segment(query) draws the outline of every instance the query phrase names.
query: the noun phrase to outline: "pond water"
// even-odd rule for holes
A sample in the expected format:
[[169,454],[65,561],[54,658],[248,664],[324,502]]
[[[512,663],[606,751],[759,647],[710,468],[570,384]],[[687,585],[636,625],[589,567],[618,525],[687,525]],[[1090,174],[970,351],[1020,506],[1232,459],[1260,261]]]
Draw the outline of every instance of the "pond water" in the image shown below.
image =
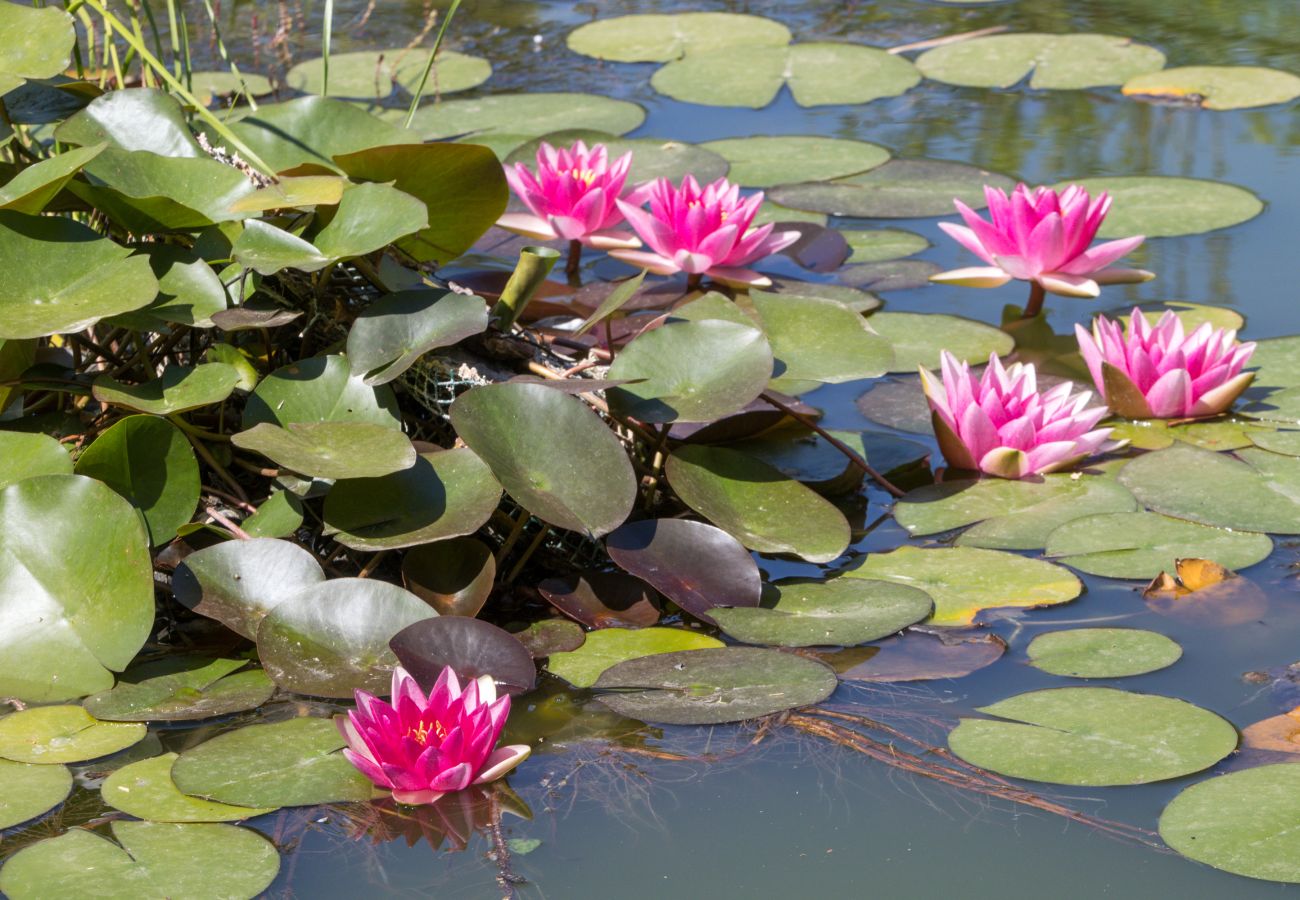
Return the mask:
[[[1108,288],[1100,302],[1052,298],[1049,321],[1061,335],[1094,312],[1139,301],[1176,299],[1232,308],[1246,317],[1248,339],[1296,332],[1300,218],[1300,125],[1294,106],[1218,113],[1124,99],[1115,89],[1041,92],[957,88],[929,81],[901,96],[860,106],[798,107],[787,91],[762,110],[704,107],[673,101],[649,87],[653,64],[600,63],[567,50],[564,36],[583,21],[628,13],[704,9],[762,14],[785,22],[800,40],[841,39],[888,47],[1002,24],[1016,31],[1095,32],[1130,36],[1164,50],[1171,64],[1243,64],[1294,68],[1300,6],[1276,0],[1204,0],[1193,7],[1154,0],[1039,0],[953,5],[910,0],[713,2],[472,0],[463,6],[451,28],[452,47],[492,59],[494,75],[479,91],[564,90],[593,92],[636,101],[648,111],[645,124],[630,134],[694,142],[757,134],[815,134],[872,141],[900,156],[966,161],[1037,184],[1085,176],[1163,174],[1222,180],[1249,188],[1268,204],[1263,215],[1225,231],[1152,240],[1129,258],[1159,276],[1147,285]],[[1146,843],[1036,809],[940,784],[792,729],[651,727],[613,717],[580,692],[566,692],[546,675],[544,688],[518,700],[512,730],[543,742],[508,781],[531,817],[505,817],[518,896],[543,898],[758,897],[876,894],[906,897],[1283,896],[1297,888],[1231,876],[1172,854],[1152,833]],[[1028,690],[1076,684],[1029,667],[1024,647],[1038,633],[1090,623],[1157,630],[1182,644],[1183,660],[1159,672],[1098,684],[1182,698],[1219,713],[1240,728],[1283,711],[1296,701],[1242,674],[1289,665],[1300,657],[1300,607],[1295,576],[1300,541],[1278,539],[1272,557],[1246,572],[1268,599],[1255,616],[1235,624],[1201,623],[1149,610],[1138,583],[1083,575],[1084,595],[1058,607],[983,619],[1010,647],[1001,661],[966,677],[893,686],[841,684],[829,706],[863,712],[945,746],[943,725],[982,705]],[[254,820],[249,824],[282,841],[283,865],[269,897],[486,897],[500,894],[490,836],[471,830],[463,850],[430,840],[417,821],[359,822],[353,810],[323,808]],[[1090,816],[1154,831],[1159,811],[1186,786],[1244,763],[1234,755],[1209,772],[1135,788],[1032,788]],[[365,3],[335,2],[336,51],[401,45],[420,29],[425,13],[418,2],[379,2],[359,29]],[[998,325],[1003,306],[1025,300],[1017,284],[993,292],[938,286],[884,292],[886,310],[952,313]],[[235,58],[266,61],[269,4],[227,3],[220,13],[224,37]],[[875,428],[854,405],[867,386],[860,382],[818,389],[802,399],[825,410],[824,426],[837,429]],[[918,256],[947,269],[970,262],[929,218],[883,223],[921,233],[935,245]],[[888,517],[856,541],[850,555],[909,543],[905,531]],[[302,57],[317,52],[319,9],[308,5],[290,46]],[[763,560],[767,575],[816,574],[819,566]],[[168,750],[198,743],[197,731],[173,728],[162,735]],[[888,509],[889,497],[872,487],[864,523],[874,523]],[[816,278],[779,256],[766,269],[795,278]],[[596,273],[621,276],[626,268],[602,260]],[[202,4],[192,4],[191,22],[203,21]]]

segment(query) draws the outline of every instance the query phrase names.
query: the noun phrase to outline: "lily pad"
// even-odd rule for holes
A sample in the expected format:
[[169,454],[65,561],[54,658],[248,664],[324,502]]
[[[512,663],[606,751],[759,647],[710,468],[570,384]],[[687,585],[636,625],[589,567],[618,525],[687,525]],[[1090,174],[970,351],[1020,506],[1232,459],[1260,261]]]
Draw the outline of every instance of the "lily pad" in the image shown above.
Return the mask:
[[611,389],[607,395],[612,411],[647,423],[688,422],[709,422],[740,410],[756,398],[767,385],[773,371],[773,352],[762,332],[756,328],[719,320],[670,323],[639,335],[620,352],[608,371],[611,379],[640,379],[635,383]]
[[1266,535],[1211,527],[1144,511],[1083,516],[1060,526],[1046,540],[1046,554],[1088,574],[1118,578],[1151,579],[1163,571],[1172,571],[1177,558],[1208,558],[1232,570],[1242,569],[1264,560],[1272,552],[1273,543]]
[[1300,335],[1264,339],[1256,342],[1256,349],[1251,358],[1249,365],[1258,368],[1253,387],[1285,388],[1300,387]]
[[1251,448],[1238,451],[1235,458],[1179,443],[1164,450],[1147,453],[1129,462],[1120,472],[1119,480],[1149,509],[1173,517],[1212,526],[1265,533],[1300,534],[1300,519],[1297,515],[1295,498],[1300,495],[1300,459]]
[[1300,431],[1268,431],[1260,433],[1251,433],[1250,439],[1254,445],[1270,452],[1291,456],[1300,457]]
[[169,753],[129,764],[111,774],[102,785],[101,792],[105,802],[114,809],[153,822],[184,823],[241,821],[276,811],[274,807],[260,808],[228,805],[186,795],[177,788],[171,777],[172,766],[178,757],[178,753]]
[[839,277],[843,283],[879,293],[890,291],[912,290],[928,286],[930,278],[942,270],[938,265],[927,260],[900,259],[880,262],[849,265],[842,270]]
[[207,105],[219,97],[232,97],[242,94],[246,96],[261,97],[271,94],[274,89],[270,80],[265,76],[256,73],[246,72],[241,69],[238,75],[228,70],[203,71],[190,73],[190,88],[198,99]]
[[1124,37],[1100,34],[1060,34],[1020,33],[977,37],[928,50],[917,58],[916,65],[928,79],[961,86],[1009,88],[1029,76],[1029,87],[1036,89],[1081,89],[1122,84],[1135,76],[1161,69],[1166,58],[1159,50]]
[[1200,179],[1163,176],[1112,176],[1072,180],[1057,184],[1058,190],[1069,184],[1081,185],[1094,195],[1106,190],[1113,198],[1113,205],[1097,235],[1102,238],[1118,238],[1138,234],[1154,237],[1191,235],[1227,228],[1252,219],[1265,209],[1263,202],[1251,191],[1231,184]]
[[112,687],[111,671],[124,670],[146,641],[154,621],[154,586],[146,532],[138,513],[110,488],[94,479],[74,475],[42,475],[24,479],[0,491],[0,593],[6,600],[0,607],[0,695],[38,702],[66,700]]
[[425,353],[436,348],[454,344],[466,337],[483,332],[487,327],[487,308],[483,300],[477,296],[427,290],[398,292],[384,297],[364,310],[354,322],[348,336],[347,346],[350,363],[367,384],[384,384],[395,380]]
[[465,616],[441,616],[417,622],[403,629],[392,638],[390,645],[401,664],[427,692],[431,690],[446,667],[450,667],[463,681],[489,675],[502,690],[512,694],[525,693],[535,687],[537,674],[532,656],[516,637],[489,622]]
[[1007,648],[1006,643],[996,635],[984,633],[966,633],[945,628],[934,632],[910,629],[901,635],[883,640],[876,647],[848,649],[841,654],[852,654],[859,651],[877,650],[864,660],[847,659],[845,668],[837,665],[839,653],[823,658],[835,667],[843,680],[888,683],[960,678],[993,664],[1003,656]]
[[73,462],[67,450],[57,440],[44,434],[15,432],[0,432],[0,490],[25,478],[42,475],[72,474]]
[[304,519],[304,510],[302,501],[294,494],[286,490],[272,491],[270,496],[250,515],[239,524],[244,531],[252,537],[278,538],[292,535],[301,527]]
[[654,601],[654,591],[640,579],[618,572],[588,571],[544,580],[538,586],[538,591],[553,606],[565,615],[588,627],[596,629],[615,627],[647,627],[659,622],[660,612]]
[[[823,437],[798,424],[771,429],[762,435],[729,444],[731,448],[764,461],[784,474],[801,482],[824,496],[833,496],[853,490],[861,483],[863,472],[840,450]],[[893,469],[925,458],[930,452],[929,448],[917,443],[883,435],[831,430],[830,435],[870,461],[880,471],[887,472]]]
[[749,46],[725,48],[692,54],[667,63],[652,75],[651,85],[659,92],[680,101],[713,106],[738,106],[759,109],[772,104],[783,86],[788,85],[796,103],[802,107],[866,103],[876,99],[900,95],[920,82],[920,74],[910,61],[876,48],[857,44],[823,42],[774,47]]
[[819,703],[833,693],[838,683],[833,671],[819,661],[775,650],[757,648],[727,647],[715,649],[682,651],[629,660],[604,671],[594,686],[601,702],[619,714],[650,723],[697,725],[736,722]]
[[88,760],[110,755],[135,744],[144,738],[147,730],[143,724],[98,721],[80,706],[62,705],[29,708],[0,718],[0,757],[18,762],[40,764],[60,764]]
[[240,379],[240,373],[235,367],[221,363],[206,363],[195,367],[167,366],[159,378],[140,385],[122,384],[106,374],[97,377],[94,384],[94,397],[99,401],[158,416],[166,416],[220,403],[231,395]]
[[986,363],[990,354],[1004,356],[1012,352],[1016,343],[1011,335],[987,324],[952,315],[890,312],[876,312],[867,320],[870,327],[887,340],[893,346],[894,362],[890,372],[915,372],[918,366],[933,370],[939,368],[941,351],[946,350],[961,360],[979,364]]
[[888,341],[876,334],[861,315],[835,300],[804,296],[795,296],[754,292],[750,298],[771,344],[776,366],[772,387],[777,390],[790,391],[806,381],[835,384],[883,375],[893,364],[893,353]]
[[110,322],[143,331],[158,330],[158,324],[178,324],[201,328],[214,327],[213,316],[226,311],[230,297],[226,287],[206,259],[195,250],[174,244],[153,243],[136,245],[137,251],[147,256],[159,285],[157,299],[142,309],[113,317]]
[[588,633],[582,646],[573,651],[550,654],[547,670],[578,688],[590,688],[606,670],[625,661],[652,655],[723,647],[722,642],[705,634],[678,628],[651,627],[638,629],[618,628],[607,628]]
[[1051,674],[1077,678],[1113,678],[1133,676],[1156,671],[1170,666],[1182,656],[1182,647],[1161,633],[1137,629],[1117,628],[1081,628],[1070,630],[1048,632],[1035,637],[1026,648],[1031,665]]
[[[0,73],[19,80],[28,78],[41,79],[59,75],[70,65],[72,49],[76,39],[74,21],[68,13],[56,7],[34,8],[16,3],[6,2],[0,5],[0,48]],[[8,91],[12,85],[5,85],[4,92]]]
[[323,97],[309,96],[275,104],[261,104],[257,110],[228,125],[232,131],[275,171],[280,172],[308,163],[339,171],[334,162],[334,157],[373,147],[420,143],[419,136],[344,101]]
[[88,697],[83,703],[85,709],[99,719],[111,721],[181,721],[207,718],[257,708],[271,697],[275,688],[262,670],[254,669],[240,672],[247,664],[246,660],[219,659],[211,661],[198,660],[196,665],[177,671],[137,680],[130,673],[111,690]]
[[386,427],[362,422],[322,422],[309,424],[292,423],[284,428],[263,422],[248,430],[231,436],[234,446],[262,454],[280,466],[305,475],[327,479],[374,478],[411,468],[417,460],[415,449],[405,435]]
[[789,207],[834,215],[868,218],[912,218],[947,215],[954,212],[953,199],[960,199],[976,210],[986,206],[984,185],[1010,190],[1015,186],[1015,179],[967,164],[925,159],[894,159],[866,173],[824,182],[811,181],[777,187],[768,193],[769,199]]
[[895,380],[880,381],[857,399],[856,406],[865,418],[888,427],[914,434],[932,434],[931,413],[918,378],[908,377]]
[[179,101],[164,90],[147,88],[107,91],[93,100],[83,109],[59,125],[55,130],[54,137],[58,142],[88,146],[106,141],[110,146],[127,151],[143,150],[165,157],[206,157],[189,127],[184,109]]
[[762,553],[790,553],[811,562],[824,563],[838,558],[848,546],[851,531],[842,513],[815,492],[763,462],[728,448],[686,444],[669,455],[665,468],[669,482],[682,501],[748,547]]
[[567,619],[557,617],[533,622],[528,628],[513,634],[536,660],[545,658],[555,653],[572,651],[580,647],[585,641],[586,634],[580,625]]
[[604,535],[622,523],[631,511],[637,494],[636,480],[623,446],[594,412],[579,399],[537,384],[506,383],[477,387],[459,396],[451,408],[451,420],[460,438],[486,462],[505,490],[533,514],[555,526],[596,536]]
[[[391,94],[395,81],[413,93],[428,59],[428,51],[395,48],[375,51],[360,51],[331,54],[329,58],[328,93],[326,89],[324,60],[319,57],[295,64],[286,74],[286,84],[291,88],[309,94],[361,99],[385,99]],[[442,49],[429,76],[428,88],[439,93],[450,93],[475,87],[490,78],[492,67],[486,59]]]
[[1300,883],[1300,837],[1296,837],[1300,816],[1292,799],[1300,785],[1300,764],[1283,763],[1253,768],[1216,777],[1187,788],[1165,807],[1159,821],[1160,836],[1171,848],[1191,859],[1234,874],[1271,881]]
[[784,47],[791,39],[791,32],[779,22],[759,16],[708,12],[687,12],[674,14],[642,14],[604,18],[581,26],[570,33],[567,39],[568,47],[576,53],[601,59],[623,62],[665,62],[683,57],[689,53],[704,53],[732,47]]
[[85,181],[73,181],[68,184],[69,192],[102,210],[123,229],[139,233],[159,231],[184,231],[242,218],[247,214],[234,212],[236,204],[255,190],[254,184],[239,170],[209,157],[162,156],[148,150],[131,150],[109,147],[87,164],[84,171]]
[[1169,68],[1134,77],[1125,82],[1122,89],[1123,94],[1140,98],[1166,99],[1194,104],[1206,109],[1225,110],[1260,107],[1289,102],[1300,95],[1300,77],[1282,70],[1251,66],[1186,66]]
[[725,531],[705,523],[679,519],[648,519],[625,524],[607,537],[606,549],[610,557],[620,568],[653,586],[670,600],[694,616],[712,624],[709,610],[721,606],[758,606],[761,595],[761,581],[756,563],[743,546]]
[[273,724],[253,725],[229,731],[183,752],[173,765],[171,775],[178,789],[183,793],[233,805],[264,808],[369,800],[373,793],[371,783],[338,752],[346,743],[332,720],[322,718],[303,717]]
[[471,537],[457,537],[414,547],[402,557],[402,582],[407,589],[435,608],[441,616],[476,616],[490,596],[496,577],[496,564],[492,553],[483,542]]
[[37,817],[59,805],[70,793],[73,783],[72,775],[66,767],[61,765],[43,765],[0,760],[0,829],[5,829]]
[[840,229],[841,234],[849,245],[851,250],[850,261],[854,263],[868,263],[890,261],[914,255],[930,247],[930,242],[923,236],[907,230],[887,228],[883,229]]
[[1112,479],[1095,476],[1073,477],[1067,474],[1053,474],[1036,481],[996,479],[947,481],[912,491],[894,506],[895,519],[912,535],[931,535],[979,523],[958,538],[958,545],[1008,550],[1041,549],[1056,528],[1073,520],[1105,513],[1132,513],[1138,505],[1129,491]]
[[716,609],[711,613],[724,632],[745,643],[792,647],[827,645],[856,645],[885,637],[929,617],[933,610],[933,603],[926,592],[904,585],[858,579],[835,578],[828,580],[789,580],[774,583],[775,600],[756,608]]
[[431,607],[406,590],[384,582],[355,578],[338,578],[314,585],[274,606],[259,623],[257,633],[258,654],[267,673],[278,686],[298,693],[326,697],[351,697],[356,689],[382,694],[398,661],[388,646],[391,638],[408,625],[438,615]]
[[592,94],[560,92],[498,93],[469,99],[456,99],[423,105],[417,112],[411,124],[414,136],[423,141],[438,140],[467,134],[471,137],[504,134],[524,135],[525,139],[565,129],[583,128],[622,135],[639,127],[645,121],[645,112],[638,104]]
[[[1300,387],[1291,387],[1273,391],[1244,407],[1243,413],[1264,421],[1294,426],[1300,424]],[[1256,435],[1252,435],[1251,439],[1253,443]]]
[[85,165],[101,153],[106,145],[98,144],[87,147],[71,149],[28,166],[20,171],[0,187],[0,208],[32,215],[40,214],[47,205]]
[[717,140],[705,143],[701,147],[721,155],[730,165],[729,179],[734,183],[750,187],[765,188],[797,181],[827,180],[857,174],[878,167],[890,159],[889,151],[878,145],[861,141],[810,135],[785,135],[781,136],[758,136]]
[[1009,607],[1039,607],[1069,602],[1082,592],[1082,584],[1068,570],[1046,562],[1000,551],[964,547],[950,548],[922,548],[904,546],[890,552],[870,554],[858,566],[844,573],[846,577],[886,580],[918,587],[930,594],[935,603],[935,613],[928,624],[947,626],[970,625],[982,610]]
[[544,141],[556,147],[567,147],[580,139],[589,145],[604,144],[611,161],[630,151],[633,155],[626,184],[633,185],[663,177],[678,183],[688,173],[702,184],[715,180],[728,174],[728,161],[716,152],[701,145],[657,138],[623,138],[603,132],[581,129],[566,129],[530,140],[511,151],[504,161],[508,166],[520,161],[533,170],[539,144]]
[[1173,698],[1095,687],[1072,687],[1023,693],[977,710],[996,719],[963,719],[949,736],[950,749],[968,763],[1011,777],[1061,784],[1091,786],[1140,784],[1180,777],[1208,768],[1232,752],[1237,746],[1237,732],[1231,724],[1210,711]]
[[173,824],[149,822],[116,821],[111,826],[116,843],[80,827],[26,847],[13,855],[0,872],[0,889],[13,900],[38,900],[51,897],[95,896],[98,900],[167,900],[174,897],[246,900],[259,896],[273,882],[279,869],[279,856],[274,844],[253,830],[222,824]]
[[243,428],[249,429],[262,422],[284,426],[297,423],[340,422],[365,422],[400,430],[401,422],[395,394],[389,386],[367,386],[360,376],[352,374],[346,356],[328,355],[309,358],[277,369],[261,381],[247,402],[243,415]]

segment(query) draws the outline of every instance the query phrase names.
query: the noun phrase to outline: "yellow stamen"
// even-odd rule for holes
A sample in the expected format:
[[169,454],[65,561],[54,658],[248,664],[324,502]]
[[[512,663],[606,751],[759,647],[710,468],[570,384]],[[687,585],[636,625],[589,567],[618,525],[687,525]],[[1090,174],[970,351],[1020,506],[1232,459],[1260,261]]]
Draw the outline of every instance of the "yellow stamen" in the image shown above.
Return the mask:
[[[427,743],[430,732],[429,726],[422,722],[419,726],[408,731],[408,736],[416,740],[419,744],[424,745]],[[440,741],[445,740],[447,732],[442,723],[437,721],[433,723],[433,732]]]
[[597,174],[591,169],[579,169],[575,167],[571,171],[571,176],[578,180],[582,181],[588,186],[590,186]]

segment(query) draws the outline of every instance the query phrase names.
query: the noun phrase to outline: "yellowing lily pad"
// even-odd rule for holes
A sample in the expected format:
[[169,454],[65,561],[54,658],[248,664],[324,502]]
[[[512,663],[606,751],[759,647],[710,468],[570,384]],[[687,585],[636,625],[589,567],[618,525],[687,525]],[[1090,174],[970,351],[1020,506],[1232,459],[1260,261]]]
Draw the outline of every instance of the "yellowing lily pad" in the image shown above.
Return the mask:
[[564,679],[574,686],[584,688],[592,686],[604,671],[621,662],[654,654],[722,647],[723,643],[714,638],[698,632],[675,628],[650,627],[641,629],[605,628],[588,633],[585,642],[575,650],[551,654],[546,667],[552,674]]
[[1161,68],[1165,60],[1164,54],[1154,48],[1123,37],[1100,34],[1059,34],[1021,33],[977,37],[928,50],[917,59],[916,65],[927,78],[961,86],[1009,88],[1029,76],[1029,87],[1036,89],[1078,89],[1121,84],[1134,76]]
[[62,705],[29,708],[0,719],[0,757],[18,762],[48,764],[76,762],[106,756],[131,746],[143,739],[146,733],[145,725],[132,723],[100,722],[79,706]]
[[1213,110],[1227,110],[1257,107],[1285,103],[1300,96],[1300,77],[1282,70],[1251,66],[1184,66],[1165,69],[1137,76],[1124,83],[1122,91],[1127,96],[1180,101]]
[[101,790],[105,802],[112,807],[133,816],[155,822],[191,823],[240,821],[276,811],[274,807],[261,808],[227,805],[183,794],[172,781],[171,770],[178,753],[167,754],[132,763],[112,773],[103,784]]

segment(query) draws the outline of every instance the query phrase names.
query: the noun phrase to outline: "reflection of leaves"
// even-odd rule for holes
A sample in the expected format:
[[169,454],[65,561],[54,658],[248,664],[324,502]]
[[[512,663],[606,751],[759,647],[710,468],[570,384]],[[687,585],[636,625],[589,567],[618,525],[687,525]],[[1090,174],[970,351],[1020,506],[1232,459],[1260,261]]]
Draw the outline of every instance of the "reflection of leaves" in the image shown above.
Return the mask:
[[424,841],[434,850],[444,849],[449,852],[458,852],[466,849],[474,832],[488,828],[492,822],[492,797],[494,793],[501,812],[531,821],[533,814],[530,806],[505,784],[473,786],[465,790],[444,795],[437,803],[414,807],[398,804],[390,798],[347,808],[346,817],[352,838],[367,837],[374,845],[401,840],[410,849]]

